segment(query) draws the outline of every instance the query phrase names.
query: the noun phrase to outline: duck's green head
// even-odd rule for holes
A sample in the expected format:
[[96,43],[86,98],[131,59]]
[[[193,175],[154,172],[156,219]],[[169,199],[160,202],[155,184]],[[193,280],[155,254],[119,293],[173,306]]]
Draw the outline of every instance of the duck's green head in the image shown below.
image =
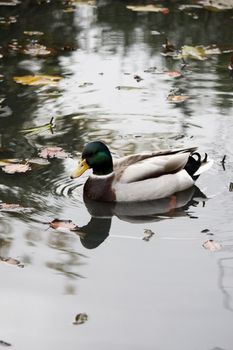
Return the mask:
[[82,153],[82,159],[78,166],[75,170],[71,176],[71,178],[75,178],[81,176],[86,170],[90,168],[93,169],[93,174],[98,175],[106,175],[112,172],[113,170],[113,166],[112,157],[110,152],[107,146],[102,142],[98,141],[94,141],[87,144],[84,149]]

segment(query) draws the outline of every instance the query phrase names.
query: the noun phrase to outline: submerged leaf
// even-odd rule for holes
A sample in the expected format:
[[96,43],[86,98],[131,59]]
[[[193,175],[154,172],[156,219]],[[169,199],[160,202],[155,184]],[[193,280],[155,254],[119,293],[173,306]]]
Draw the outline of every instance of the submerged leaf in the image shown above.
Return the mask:
[[126,6],[127,9],[138,12],[160,12],[164,14],[168,14],[169,13],[169,9],[166,7],[160,7],[156,5],[150,4],[146,5],[144,5]]
[[203,245],[204,248],[210,251],[218,251],[222,249],[222,248],[221,244],[213,240],[208,240],[204,242]]
[[73,220],[64,220],[54,219],[53,221],[49,222],[49,225],[50,227],[59,231],[66,232],[70,232],[76,228],[78,227],[71,221]]
[[75,325],[79,325],[85,323],[88,319],[88,315],[85,313],[80,313],[76,315],[75,320],[73,323]]
[[51,147],[48,147],[44,148],[39,152],[39,156],[45,159],[50,158],[55,158],[64,159],[68,157],[69,155],[60,147],[55,146]]
[[59,76],[41,75],[28,75],[26,76],[17,76],[13,78],[15,82],[24,85],[29,85],[33,86],[44,85],[57,85],[57,83],[63,78]]

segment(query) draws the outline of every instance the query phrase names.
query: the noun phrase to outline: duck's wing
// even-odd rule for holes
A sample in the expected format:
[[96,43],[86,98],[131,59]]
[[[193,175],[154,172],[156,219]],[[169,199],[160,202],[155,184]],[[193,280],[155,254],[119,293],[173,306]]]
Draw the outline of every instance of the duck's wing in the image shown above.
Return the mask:
[[162,151],[147,153],[136,154],[131,156],[127,156],[118,160],[118,161],[114,163],[114,169],[116,176],[117,181],[124,183],[129,183],[157,177],[162,175],[168,174],[175,173],[184,168],[188,160],[190,154],[197,149],[193,146],[192,148],[188,148]]

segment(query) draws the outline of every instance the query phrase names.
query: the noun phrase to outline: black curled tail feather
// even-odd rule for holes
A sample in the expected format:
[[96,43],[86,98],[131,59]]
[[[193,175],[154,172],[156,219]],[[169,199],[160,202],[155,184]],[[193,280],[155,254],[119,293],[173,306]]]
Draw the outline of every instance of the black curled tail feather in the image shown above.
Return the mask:
[[[184,168],[187,172],[193,179],[195,181],[200,176],[198,175],[194,175],[198,169],[199,169],[202,164],[207,162],[207,155],[205,152],[205,156],[203,160],[201,159],[201,155],[197,152],[195,152],[190,155],[186,164]],[[195,159],[196,158],[198,159]]]

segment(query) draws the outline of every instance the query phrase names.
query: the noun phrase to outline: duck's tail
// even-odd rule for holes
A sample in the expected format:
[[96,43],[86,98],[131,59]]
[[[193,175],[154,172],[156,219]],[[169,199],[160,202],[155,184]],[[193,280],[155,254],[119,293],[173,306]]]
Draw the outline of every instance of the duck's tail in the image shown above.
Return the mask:
[[205,156],[202,160],[201,157],[201,156],[198,152],[194,152],[189,156],[188,161],[184,168],[193,179],[193,180],[197,180],[197,179],[201,173],[202,173],[209,169],[213,164],[213,160],[208,158],[207,154],[205,152]]

